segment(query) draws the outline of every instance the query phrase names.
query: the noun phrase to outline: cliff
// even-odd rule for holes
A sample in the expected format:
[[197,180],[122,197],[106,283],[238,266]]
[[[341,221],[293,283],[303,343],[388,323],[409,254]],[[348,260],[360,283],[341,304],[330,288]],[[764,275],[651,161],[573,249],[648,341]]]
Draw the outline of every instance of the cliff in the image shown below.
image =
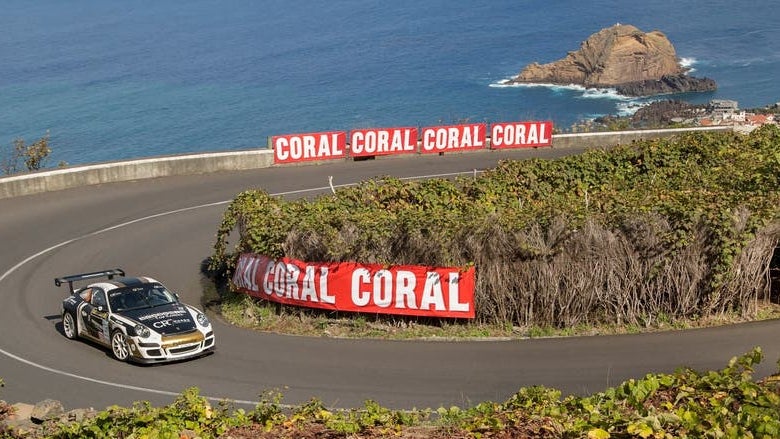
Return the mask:
[[634,26],[617,24],[593,34],[581,44],[580,49],[570,53],[563,59],[547,64],[533,63],[521,71],[519,75],[511,79],[508,83],[547,83],[563,85],[575,84],[591,88],[616,88],[621,95],[640,96],[696,91],[710,91],[717,88],[714,80],[707,78],[696,78],[686,75],[687,70],[680,64],[673,45],[661,31],[643,32]]

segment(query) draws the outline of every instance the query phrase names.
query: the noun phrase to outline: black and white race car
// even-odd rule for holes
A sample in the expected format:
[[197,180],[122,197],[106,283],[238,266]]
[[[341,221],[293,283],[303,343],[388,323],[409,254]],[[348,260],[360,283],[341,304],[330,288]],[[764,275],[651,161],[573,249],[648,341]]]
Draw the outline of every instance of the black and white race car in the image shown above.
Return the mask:
[[[215,351],[215,338],[211,324],[203,312],[180,301],[178,295],[170,291],[158,281],[149,277],[126,277],[123,269],[116,269],[65,276],[54,279],[56,285],[68,284],[70,296],[63,300],[62,325],[64,334],[68,339],[84,338],[110,348],[113,355],[117,360],[150,363],[180,360],[203,355]],[[100,279],[78,289],[74,289],[74,282],[86,281]]]

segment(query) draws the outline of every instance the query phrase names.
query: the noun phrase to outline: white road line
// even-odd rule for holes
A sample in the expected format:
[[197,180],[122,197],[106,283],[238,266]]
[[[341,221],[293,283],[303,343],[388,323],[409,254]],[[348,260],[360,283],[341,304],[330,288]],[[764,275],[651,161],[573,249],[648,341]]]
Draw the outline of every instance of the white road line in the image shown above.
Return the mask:
[[[170,396],[179,396],[181,392],[174,392],[136,386],[121,384],[97,379],[67,372],[42,365],[28,360],[2,350],[0,350],[4,355],[28,365],[53,373],[64,376],[123,389]],[[227,398],[222,398],[200,395],[202,397],[212,401],[226,401],[237,404],[254,405],[258,404],[258,401],[239,400],[235,400]]]

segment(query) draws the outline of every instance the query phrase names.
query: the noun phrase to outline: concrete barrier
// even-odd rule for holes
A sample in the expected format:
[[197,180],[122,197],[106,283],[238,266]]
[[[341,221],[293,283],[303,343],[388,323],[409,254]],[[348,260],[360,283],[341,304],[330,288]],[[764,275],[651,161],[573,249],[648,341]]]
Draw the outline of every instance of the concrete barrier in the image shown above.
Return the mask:
[[702,127],[671,129],[639,130],[623,131],[615,131],[588,133],[562,134],[553,135],[553,148],[594,148],[615,146],[620,144],[624,145],[629,144],[635,141],[653,138],[664,138],[669,137],[687,132],[706,131],[732,131],[734,128],[727,126],[717,126],[713,127]]
[[[222,171],[258,169],[273,166],[273,151],[269,149],[258,149],[244,151],[166,156],[136,160],[70,167],[21,174],[0,178],[0,199],[66,189],[80,186],[172,176],[201,174]],[[552,148],[589,148],[608,147],[644,139],[668,137],[685,132],[698,131],[731,131],[732,127],[699,127],[675,129],[623,131],[588,133],[562,134],[553,135]]]
[[66,189],[81,186],[180,175],[193,175],[223,171],[257,169],[271,166],[273,162],[273,152],[267,149],[243,151],[170,156],[63,168],[15,175],[8,177],[0,178],[0,199]]

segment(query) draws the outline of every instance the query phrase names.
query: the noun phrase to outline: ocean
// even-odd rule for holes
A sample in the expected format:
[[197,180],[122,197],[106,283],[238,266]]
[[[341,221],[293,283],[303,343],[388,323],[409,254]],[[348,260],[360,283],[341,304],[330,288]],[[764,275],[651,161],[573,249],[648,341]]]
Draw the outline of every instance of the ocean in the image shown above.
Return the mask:
[[424,126],[465,122],[551,120],[561,129],[582,120],[609,114],[629,114],[648,99],[631,99],[606,91],[592,91],[574,87],[502,86],[502,82],[532,62],[547,63],[564,57],[591,34],[617,23],[631,24],[644,31],[659,30],[666,34],[693,76],[709,76],[720,85],[716,92],[663,96],[701,104],[713,99],[733,99],[743,108],[763,107],[780,101],[780,9],[775,1],[611,0],[393,0],[129,0],[2,0],[0,51],[0,154],[19,137],[30,143],[48,134],[52,151],[48,164],[66,163],[72,165],[174,154],[265,148],[273,135],[365,128]]

